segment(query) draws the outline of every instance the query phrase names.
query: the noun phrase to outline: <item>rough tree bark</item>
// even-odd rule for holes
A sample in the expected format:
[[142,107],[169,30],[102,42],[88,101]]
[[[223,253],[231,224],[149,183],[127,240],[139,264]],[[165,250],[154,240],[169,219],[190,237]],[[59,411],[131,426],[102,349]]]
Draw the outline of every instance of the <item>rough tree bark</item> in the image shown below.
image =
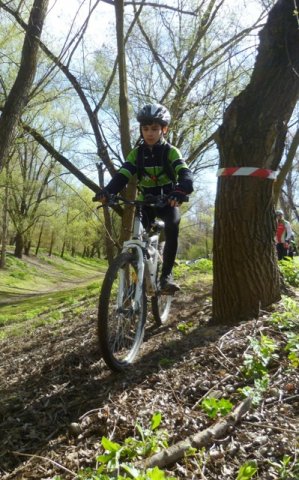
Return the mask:
[[[264,178],[233,176],[218,178],[215,212],[214,247],[213,323],[234,323],[256,317],[261,309],[280,299],[280,279],[274,246],[273,181]],[[220,158],[220,168],[246,166],[276,170],[282,157],[288,122],[298,99],[299,89],[299,39],[298,20],[294,14],[294,2],[290,0],[278,0],[270,12],[267,22],[260,33],[260,43],[252,76],[249,85],[232,102],[225,113],[223,123],[219,129],[217,141]]]
[[30,91],[36,73],[38,52],[39,45],[38,41],[41,35],[42,29],[48,6],[48,0],[35,0],[31,10],[27,30],[25,36],[21,57],[21,61],[19,70],[13,86],[6,100],[0,120],[0,171],[2,170],[14,136],[14,132],[24,108],[27,104]]

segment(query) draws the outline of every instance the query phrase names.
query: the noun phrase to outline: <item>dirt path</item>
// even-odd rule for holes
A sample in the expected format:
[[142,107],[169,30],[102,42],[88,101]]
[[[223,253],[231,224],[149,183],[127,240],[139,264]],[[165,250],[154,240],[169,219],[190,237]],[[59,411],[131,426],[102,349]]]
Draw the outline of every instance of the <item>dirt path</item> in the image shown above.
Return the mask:
[[24,292],[24,290],[19,290],[12,293],[5,292],[2,295],[0,291],[0,307],[20,303],[31,298],[35,298],[39,297],[46,296],[52,293],[59,293],[59,292],[71,290],[82,287],[87,286],[92,283],[100,280],[103,276],[102,272],[97,274],[98,275],[93,275],[84,279],[78,279],[59,282],[58,281],[56,285],[42,291],[38,290],[30,290],[30,292]]

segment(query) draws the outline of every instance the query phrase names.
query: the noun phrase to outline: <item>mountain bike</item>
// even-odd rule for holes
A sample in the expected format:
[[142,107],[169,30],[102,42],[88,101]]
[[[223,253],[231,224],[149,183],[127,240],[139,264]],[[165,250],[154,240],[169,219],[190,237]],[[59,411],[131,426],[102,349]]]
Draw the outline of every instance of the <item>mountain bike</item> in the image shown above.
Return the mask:
[[167,321],[173,296],[162,294],[159,288],[159,277],[161,273],[164,244],[163,237],[164,222],[156,219],[147,230],[142,226],[142,206],[164,207],[167,201],[165,196],[147,198],[143,200],[129,200],[117,195],[110,195],[107,205],[112,206],[118,204],[123,204],[135,206],[134,226],[131,238],[123,243],[121,252],[112,262],[107,271],[103,281],[100,295],[98,311],[98,336],[103,358],[111,370],[121,371],[129,367],[135,359],[140,349],[143,340],[147,315],[147,300],[150,299],[153,317],[157,326],[161,326]]

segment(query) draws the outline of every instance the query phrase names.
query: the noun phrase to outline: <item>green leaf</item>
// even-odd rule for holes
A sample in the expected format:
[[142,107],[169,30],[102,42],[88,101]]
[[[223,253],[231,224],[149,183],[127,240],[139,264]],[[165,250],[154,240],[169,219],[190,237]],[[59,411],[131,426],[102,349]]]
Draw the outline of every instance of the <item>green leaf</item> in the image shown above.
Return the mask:
[[233,408],[233,404],[228,400],[223,398],[221,399],[217,399],[213,397],[207,397],[202,401],[201,405],[203,409],[211,419],[215,418],[219,413],[223,416],[227,415],[232,409]]
[[101,443],[105,450],[112,452],[117,452],[121,447],[122,446],[115,442],[113,442],[106,437],[102,437]]
[[250,480],[254,476],[257,471],[256,461],[249,461],[244,464],[244,465],[240,467],[237,478],[236,480]]
[[161,412],[155,412],[153,416],[152,415],[151,424],[151,430],[153,431],[160,426],[162,420],[162,416]]
[[138,479],[139,475],[140,475],[140,471],[136,469],[136,468],[131,465],[126,464],[122,464],[121,466],[123,470],[124,470],[131,475],[130,476],[134,479]]
[[147,470],[145,480],[177,480],[173,477],[169,477],[165,476],[165,473],[156,466],[152,469]]

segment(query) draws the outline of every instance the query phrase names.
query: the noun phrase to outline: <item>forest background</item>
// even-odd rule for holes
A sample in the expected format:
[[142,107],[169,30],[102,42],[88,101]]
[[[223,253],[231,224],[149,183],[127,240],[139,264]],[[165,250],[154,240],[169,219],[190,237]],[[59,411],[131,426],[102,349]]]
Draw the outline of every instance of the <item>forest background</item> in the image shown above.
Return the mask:
[[[88,256],[106,256],[117,243],[119,232],[128,220],[125,213],[121,217],[104,218],[96,211],[90,190],[77,181],[63,166],[71,164],[94,184],[106,182],[119,166],[138,138],[139,132],[135,119],[136,112],[146,102],[158,101],[169,106],[173,119],[169,140],[180,148],[194,174],[197,189],[185,211],[181,228],[179,257],[189,259],[211,255],[214,220],[214,189],[209,187],[219,161],[216,146],[216,137],[227,107],[247,85],[252,75],[260,33],[274,2],[232,2],[224,0],[205,2],[125,2],[69,2],[67,9],[57,10],[58,3],[49,4],[41,39],[36,73],[13,145],[1,174],[2,238],[1,265],[5,264],[6,244],[13,245],[17,257],[44,249],[51,255],[54,249],[62,256],[67,252]],[[2,29],[1,46],[1,106],[5,104],[20,67],[20,58],[31,2],[1,2],[0,7]],[[285,150],[279,168],[275,197],[296,229],[298,220],[296,182],[298,171],[296,149],[298,142],[296,107],[290,120]]]

